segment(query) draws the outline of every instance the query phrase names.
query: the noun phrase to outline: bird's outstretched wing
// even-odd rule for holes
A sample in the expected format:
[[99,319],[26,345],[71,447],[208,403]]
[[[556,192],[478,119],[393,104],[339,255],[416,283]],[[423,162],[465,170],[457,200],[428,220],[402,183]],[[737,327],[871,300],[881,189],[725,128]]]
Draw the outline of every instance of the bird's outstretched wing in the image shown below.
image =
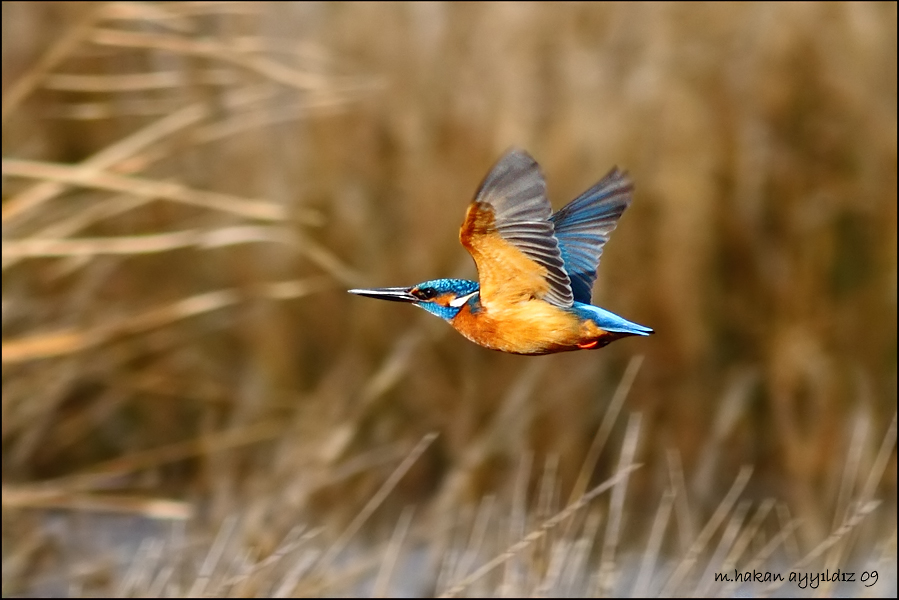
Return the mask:
[[518,150],[511,150],[499,160],[486,177],[468,210],[460,232],[460,241],[473,257],[479,273],[481,302],[487,306],[531,298],[541,299],[561,307],[570,307],[573,302],[572,289],[550,218],[551,207],[546,197],[544,180],[535,161],[527,154]]
[[560,249],[566,271],[570,279],[574,300],[587,304],[591,303],[592,290],[604,245],[615,228],[621,215],[631,202],[633,186],[626,173],[614,168],[599,182],[550,217]]

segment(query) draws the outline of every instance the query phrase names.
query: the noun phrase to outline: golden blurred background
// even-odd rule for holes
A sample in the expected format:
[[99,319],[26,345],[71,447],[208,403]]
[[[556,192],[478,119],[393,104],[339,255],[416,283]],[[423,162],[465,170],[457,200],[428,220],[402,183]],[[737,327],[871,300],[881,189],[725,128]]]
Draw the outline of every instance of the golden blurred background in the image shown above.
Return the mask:
[[[897,335],[897,16],[895,3],[712,4],[450,3],[3,3],[3,464],[4,594],[27,588],[29,578],[56,559],[44,529],[47,514],[124,513],[155,520],[186,519],[199,531],[214,531],[236,514],[245,540],[266,557],[298,522],[317,523],[321,540],[369,540],[378,549],[406,521],[419,540],[453,537],[446,519],[477,520],[486,497],[500,516],[525,505],[538,523],[633,461],[643,465],[627,478],[627,495],[596,506],[597,523],[627,509],[614,543],[641,550],[666,504],[676,525],[659,541],[660,554],[685,552],[734,491],[774,538],[782,531],[787,563],[839,530],[838,557],[891,554],[895,591]],[[456,234],[468,202],[491,165],[511,146],[526,149],[542,166],[556,210],[616,165],[631,173],[636,196],[604,252],[594,302],[658,332],[597,350],[540,357],[506,356],[477,347],[419,310],[347,295],[347,287],[409,285],[426,279],[477,275]]]

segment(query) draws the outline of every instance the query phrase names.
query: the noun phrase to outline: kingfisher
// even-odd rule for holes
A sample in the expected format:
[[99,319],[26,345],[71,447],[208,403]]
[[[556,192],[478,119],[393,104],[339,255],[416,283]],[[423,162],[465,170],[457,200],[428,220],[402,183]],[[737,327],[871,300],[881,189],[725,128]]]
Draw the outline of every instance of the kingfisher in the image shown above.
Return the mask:
[[522,355],[539,355],[583,349],[598,349],[622,337],[651,335],[655,331],[591,304],[592,289],[603,248],[632,199],[633,186],[627,174],[614,167],[604,178],[554,214],[548,200],[544,178],[535,160],[523,150],[511,149],[492,167],[470,204],[459,234],[460,241],[475,261],[479,282],[463,279],[434,279],[408,287],[352,289],[348,292],[367,297],[413,304],[448,322],[465,337],[486,348]]

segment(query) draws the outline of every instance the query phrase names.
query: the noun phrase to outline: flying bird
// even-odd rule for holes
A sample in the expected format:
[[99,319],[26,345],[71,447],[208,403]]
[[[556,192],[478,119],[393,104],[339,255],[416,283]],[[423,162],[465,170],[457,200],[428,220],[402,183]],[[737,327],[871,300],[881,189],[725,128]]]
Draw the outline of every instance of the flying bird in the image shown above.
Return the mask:
[[506,153],[489,172],[468,209],[458,237],[476,263],[479,281],[460,279],[434,279],[408,287],[352,289],[348,292],[368,297],[414,304],[445,320],[469,340],[487,348],[516,354],[535,355],[602,347],[625,336],[650,336],[654,331],[591,304],[592,289],[604,245],[631,201],[632,185],[626,174],[614,167],[605,177],[556,213],[552,213],[543,176],[535,160],[524,151],[514,149]]

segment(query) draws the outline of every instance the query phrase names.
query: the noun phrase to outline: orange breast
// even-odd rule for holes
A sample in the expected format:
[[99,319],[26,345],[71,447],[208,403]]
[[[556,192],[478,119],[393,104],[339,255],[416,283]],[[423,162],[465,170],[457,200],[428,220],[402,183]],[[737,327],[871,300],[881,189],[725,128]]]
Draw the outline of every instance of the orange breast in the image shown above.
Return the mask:
[[466,305],[450,323],[468,339],[485,347],[517,354],[543,354],[603,346],[620,336],[602,330],[591,321],[581,321],[576,315],[544,301],[533,299],[501,306],[485,306],[473,314],[470,305]]

